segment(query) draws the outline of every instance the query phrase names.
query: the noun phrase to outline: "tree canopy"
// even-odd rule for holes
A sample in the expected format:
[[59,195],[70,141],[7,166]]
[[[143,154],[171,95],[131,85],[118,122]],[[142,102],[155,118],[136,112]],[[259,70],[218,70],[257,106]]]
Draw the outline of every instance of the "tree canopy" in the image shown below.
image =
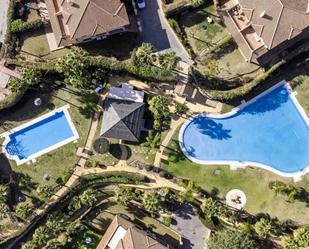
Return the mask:
[[87,69],[88,69],[90,65],[89,55],[86,51],[79,47],[73,47],[66,55],[59,59],[57,65],[56,63],[56,68],[58,72],[63,73],[65,77],[65,84],[71,85],[78,88],[86,88],[91,82],[91,73],[90,75]]
[[154,128],[157,129],[161,128],[165,121],[166,122],[168,120],[171,115],[170,110],[169,112],[168,102],[167,98],[166,98],[162,96],[155,96],[148,101],[150,110],[153,114],[154,118]]
[[146,210],[150,212],[152,214],[150,215],[155,215],[158,211],[161,205],[161,200],[160,196],[157,192],[153,191],[149,191],[151,192],[145,192],[142,198],[142,202]]

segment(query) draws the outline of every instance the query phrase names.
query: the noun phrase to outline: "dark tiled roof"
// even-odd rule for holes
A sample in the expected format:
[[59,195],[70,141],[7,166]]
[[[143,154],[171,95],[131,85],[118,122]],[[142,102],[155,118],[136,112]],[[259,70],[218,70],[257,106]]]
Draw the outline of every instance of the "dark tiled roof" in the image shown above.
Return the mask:
[[145,104],[126,100],[119,100],[111,98],[107,98],[104,105],[105,111],[103,115],[102,125],[100,135],[105,137],[121,139],[127,141],[138,142],[139,140],[143,122],[142,121],[143,116],[145,107]]

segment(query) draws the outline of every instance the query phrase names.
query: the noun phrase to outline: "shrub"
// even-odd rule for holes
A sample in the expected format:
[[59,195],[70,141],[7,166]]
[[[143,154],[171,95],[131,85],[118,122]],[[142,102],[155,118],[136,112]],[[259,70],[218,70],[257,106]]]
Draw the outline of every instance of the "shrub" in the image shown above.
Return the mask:
[[208,248],[211,249],[250,249],[255,248],[254,244],[254,240],[247,234],[244,234],[237,231],[234,231],[225,229],[216,233],[215,235],[211,236],[208,242]]
[[38,187],[36,191],[37,191],[38,196],[40,199],[40,200],[44,201],[51,197],[53,193],[53,189],[48,185],[44,184]]
[[25,220],[29,219],[29,215],[32,213],[33,207],[30,203],[22,203],[18,205],[16,211],[16,216],[21,219],[24,220]]
[[185,103],[181,103],[177,102],[175,104],[175,110],[176,114],[180,115],[180,116],[184,114],[186,114],[186,113],[188,110],[188,108]]
[[12,22],[9,28],[11,33],[18,33],[23,32],[27,30],[34,30],[38,29],[44,24],[42,20],[40,19],[32,21],[27,22],[23,22],[21,19],[17,19]]
[[144,168],[145,168],[146,171],[151,171],[152,170],[154,166],[153,165],[145,164]]
[[107,153],[109,150],[110,146],[109,142],[106,138],[100,137],[101,138],[97,138],[93,143],[93,148],[96,153],[101,154]]
[[163,224],[169,227],[171,225],[172,221],[172,217],[170,216],[167,216],[163,217]]

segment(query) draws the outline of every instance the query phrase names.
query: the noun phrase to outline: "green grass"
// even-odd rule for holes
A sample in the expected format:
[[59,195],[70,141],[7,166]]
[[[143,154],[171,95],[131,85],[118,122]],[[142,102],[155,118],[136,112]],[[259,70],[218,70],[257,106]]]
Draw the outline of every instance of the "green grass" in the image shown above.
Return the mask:
[[302,84],[299,85],[294,88],[294,89],[297,93],[296,97],[307,114],[309,117],[309,76],[305,75],[301,77],[303,78],[303,80]]
[[146,227],[150,228],[157,234],[163,236],[167,234],[176,240],[179,240],[178,234],[164,225],[160,222],[153,218],[144,214],[142,211],[137,209],[132,206],[126,207],[113,202],[107,202],[101,206],[103,211],[98,213],[98,215],[91,220],[91,224],[103,232],[106,230],[110,223],[113,219],[115,215],[123,214],[130,218],[133,223],[141,225],[142,227]]
[[[272,217],[277,217],[282,220],[291,219],[301,224],[307,223],[309,209],[306,203],[297,201],[294,203],[287,203],[285,196],[276,196],[274,192],[268,188],[269,181],[279,180],[285,182],[291,182],[291,179],[281,177],[268,171],[253,167],[248,167],[234,171],[231,171],[228,166],[213,165],[200,165],[192,162],[185,158],[185,159],[176,163],[168,162],[161,166],[176,176],[184,177],[192,180],[207,191],[214,194],[218,194],[219,197],[224,198],[227,192],[232,189],[237,188],[243,190],[247,197],[247,203],[245,208],[250,214],[265,213],[269,213]],[[295,184],[309,190],[309,175],[307,174],[301,182]],[[175,141],[178,135],[178,131],[174,137]],[[173,143],[168,147],[174,148]]]
[[[102,236],[90,230],[86,229],[83,229],[77,233],[73,238],[72,242],[67,245],[67,248],[76,249],[95,249],[99,243],[101,239]],[[88,236],[89,237],[93,240],[92,241],[90,244],[86,244],[85,241],[85,240]]]
[[[70,104],[69,112],[73,122],[79,134],[80,138],[77,143],[71,143],[61,147],[38,158],[36,163],[28,164],[17,166],[15,161],[8,161],[2,154],[0,158],[4,174],[13,171],[21,175],[28,175],[32,184],[28,183],[29,188],[27,192],[32,192],[36,184],[46,183],[52,185],[53,185],[58,177],[63,177],[76,162],[77,158],[75,154],[78,147],[83,145],[90,125],[90,119],[81,114],[79,109],[80,105],[78,91],[74,93],[75,89],[72,93],[61,89],[51,95],[45,95],[34,92],[30,92],[23,98],[21,102],[11,109],[3,112],[0,118],[0,133],[27,122],[52,110],[51,106],[57,108],[65,105]],[[41,97],[44,103],[39,107],[34,106],[33,102],[36,97]],[[43,179],[44,174],[48,174],[52,178],[47,183]],[[38,143],[41,141],[33,141]]]
[[24,32],[21,37],[21,41],[22,45],[21,50],[36,56],[42,56],[46,55],[50,53],[50,51],[47,39],[43,28],[37,31],[25,32]]
[[[228,34],[224,28],[219,24],[219,20],[218,15],[214,6],[215,5],[210,5],[201,10],[194,11],[189,14],[184,16],[180,21],[180,25],[183,26],[190,43],[195,53],[199,53],[213,44],[224,38]],[[211,17],[213,19],[213,23],[209,24],[207,21],[207,17]],[[202,31],[202,25],[206,25],[207,29]]]
[[249,73],[258,70],[259,66],[255,64],[246,62],[244,58],[241,54],[239,50],[236,48],[235,50],[225,55],[219,60],[218,68],[221,77],[232,77],[236,75],[240,75]]

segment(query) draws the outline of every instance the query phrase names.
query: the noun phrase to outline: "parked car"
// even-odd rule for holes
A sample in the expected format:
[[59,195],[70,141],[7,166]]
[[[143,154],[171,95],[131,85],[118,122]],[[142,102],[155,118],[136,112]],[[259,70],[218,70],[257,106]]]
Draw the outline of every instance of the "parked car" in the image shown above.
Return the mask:
[[145,0],[137,0],[137,4],[139,9],[142,9],[146,7],[146,5]]

